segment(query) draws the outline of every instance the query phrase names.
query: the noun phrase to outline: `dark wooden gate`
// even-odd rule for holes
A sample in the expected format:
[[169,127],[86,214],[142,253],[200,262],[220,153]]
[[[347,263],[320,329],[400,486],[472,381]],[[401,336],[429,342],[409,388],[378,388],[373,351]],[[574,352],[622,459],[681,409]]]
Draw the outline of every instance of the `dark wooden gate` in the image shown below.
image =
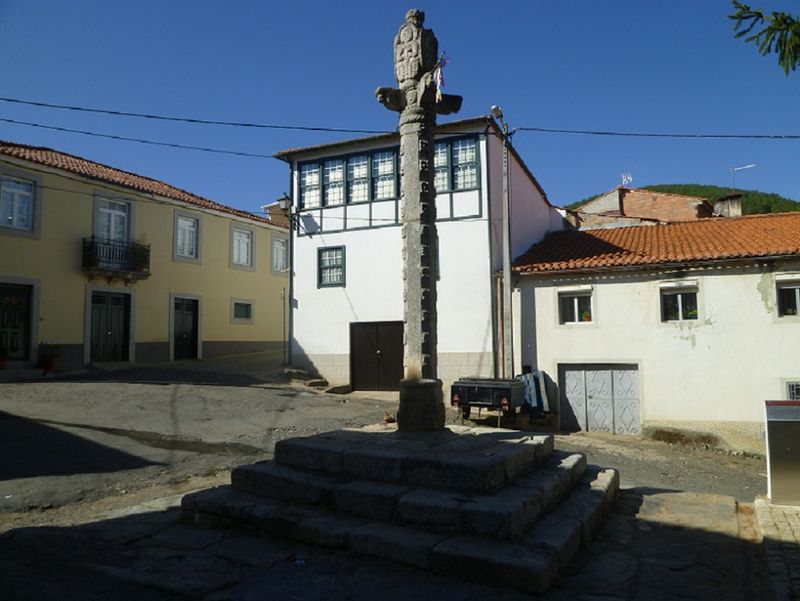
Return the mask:
[[403,322],[368,322],[366,323],[350,323],[351,370],[351,385],[354,390],[380,390],[391,391],[399,389],[399,382],[403,376]]
[[174,298],[174,359],[196,359],[198,347],[198,302],[196,299]]
[[30,359],[31,299],[32,287],[23,285],[9,285],[0,285],[0,348],[6,349],[9,360],[26,360]]
[[125,361],[129,360],[130,312],[130,295],[122,293],[106,292],[92,292],[91,328],[91,361],[95,362],[112,361]]

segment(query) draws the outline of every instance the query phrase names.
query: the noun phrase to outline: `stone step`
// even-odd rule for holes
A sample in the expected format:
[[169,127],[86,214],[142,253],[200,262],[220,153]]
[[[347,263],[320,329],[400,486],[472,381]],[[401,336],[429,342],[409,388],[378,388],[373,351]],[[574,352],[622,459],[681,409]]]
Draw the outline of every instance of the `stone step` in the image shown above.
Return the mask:
[[323,506],[358,517],[424,526],[434,530],[477,534],[499,538],[519,539],[539,517],[565,495],[582,475],[586,467],[585,456],[554,451],[547,461],[534,472],[516,479],[513,483],[494,492],[481,495],[362,480],[348,481],[345,476],[288,467],[267,461],[235,468],[232,473],[232,489],[275,500]]
[[186,523],[214,527],[241,527],[252,533],[283,537],[303,542],[345,549],[355,553],[403,563],[450,577],[494,584],[500,583],[526,592],[543,593],[565,569],[581,548],[589,543],[600,522],[602,513],[611,503],[618,490],[619,477],[615,470],[590,467],[569,494],[516,542],[501,541],[479,536],[454,535],[334,513],[319,507],[299,507],[289,503],[260,498],[226,486],[187,495],[182,500],[182,520]]
[[395,427],[382,426],[355,430],[341,430],[304,437],[281,440],[275,446],[275,462],[281,465],[345,476],[351,479],[388,482],[401,485],[479,493],[495,491],[528,473],[545,460],[553,450],[553,436],[537,435],[509,430],[450,426],[443,431],[407,434],[397,431]]

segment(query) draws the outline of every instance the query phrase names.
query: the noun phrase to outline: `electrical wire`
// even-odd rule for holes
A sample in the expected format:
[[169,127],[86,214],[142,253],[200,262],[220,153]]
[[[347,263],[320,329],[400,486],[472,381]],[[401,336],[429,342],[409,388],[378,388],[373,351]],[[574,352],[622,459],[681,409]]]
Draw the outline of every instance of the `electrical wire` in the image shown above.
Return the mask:
[[[395,131],[342,128],[242,122],[195,118],[86,107],[5,97],[0,97],[0,102],[63,110],[128,117],[206,125],[248,128],[345,133],[380,134],[398,133]],[[511,133],[521,131],[578,135],[655,138],[692,139],[747,139],[792,140],[800,139],[800,134],[750,134],[728,133],[679,133],[657,132],[635,132],[610,130],[569,129],[522,126],[514,128]]]
[[756,139],[779,140],[795,140],[800,139],[800,135],[788,134],[706,134],[674,133],[640,132],[604,131],[596,130],[580,130],[531,127],[518,127],[513,131],[525,131],[543,133],[551,133],[581,135],[622,137],[657,138],[690,139]]
[[189,150],[200,151],[210,153],[249,157],[270,159],[275,158],[270,155],[214,148],[195,146],[173,143],[155,141],[151,140],[114,135],[67,128],[4,118],[0,118],[0,122],[70,133],[74,133],[83,135],[144,144]]
[[0,101],[5,102],[39,107],[91,113],[130,117],[204,125],[226,126],[233,127],[269,129],[349,133],[379,134],[394,133],[389,131],[306,126],[269,124],[246,122],[238,122],[173,116],[93,108],[42,102],[0,97]]

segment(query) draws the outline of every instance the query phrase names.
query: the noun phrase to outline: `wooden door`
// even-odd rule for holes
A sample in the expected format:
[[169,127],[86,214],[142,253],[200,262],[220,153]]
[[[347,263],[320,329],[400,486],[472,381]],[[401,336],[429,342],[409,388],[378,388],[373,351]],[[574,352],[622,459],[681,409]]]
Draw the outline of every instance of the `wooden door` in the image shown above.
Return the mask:
[[187,359],[196,359],[198,346],[198,302],[196,299],[174,298],[174,360]]
[[351,367],[351,385],[354,390],[383,390],[387,391],[398,390],[403,374],[403,322],[368,322],[366,323],[352,323],[350,329]]
[[4,284],[0,286],[0,347],[7,350],[9,360],[29,360],[30,356],[31,304],[32,292],[32,286]]
[[116,361],[127,361],[129,357],[129,351],[130,294],[107,292],[92,292],[91,324],[91,351],[90,355],[93,362]]

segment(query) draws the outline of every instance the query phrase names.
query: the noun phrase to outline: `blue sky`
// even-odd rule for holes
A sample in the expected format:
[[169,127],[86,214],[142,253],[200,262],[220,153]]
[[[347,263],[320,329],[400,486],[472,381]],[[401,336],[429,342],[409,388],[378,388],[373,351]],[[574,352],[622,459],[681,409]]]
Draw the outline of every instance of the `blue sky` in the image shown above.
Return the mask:
[[[0,71],[3,75],[2,97],[129,111],[235,121],[394,131],[397,118],[374,100],[375,87],[393,84],[392,40],[411,3],[388,1],[291,2],[186,0],[121,2],[93,0],[0,0]],[[445,72],[448,92],[465,96],[459,118],[486,114],[493,103],[501,106],[511,127],[527,127],[691,133],[800,134],[800,72],[785,76],[774,57],[760,57],[754,46],[733,38],[729,0],[567,1],[429,1],[419,5],[451,61]],[[554,203],[563,205],[616,186],[623,171],[632,173],[634,187],[662,183],[731,184],[731,167],[754,163],[758,166],[738,174],[737,186],[777,193],[800,200],[800,142],[636,139],[518,132],[513,142]],[[288,191],[288,166],[274,159],[244,158],[149,146],[0,123],[1,139],[51,147],[155,178],[233,206],[253,211]],[[183,144],[215,147],[267,155],[286,148],[323,143],[351,137],[344,134],[208,127],[75,113],[0,102],[0,118]],[[800,12],[797,0],[769,0],[764,9]]]

